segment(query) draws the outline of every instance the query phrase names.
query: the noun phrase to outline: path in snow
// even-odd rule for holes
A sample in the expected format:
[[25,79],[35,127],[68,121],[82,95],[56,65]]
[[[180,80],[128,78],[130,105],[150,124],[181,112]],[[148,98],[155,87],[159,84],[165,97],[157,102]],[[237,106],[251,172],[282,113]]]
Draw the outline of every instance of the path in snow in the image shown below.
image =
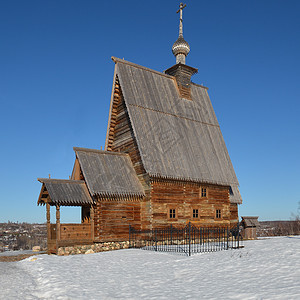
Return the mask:
[[[8,273],[4,281],[10,282],[16,274],[24,269],[25,273],[18,274],[20,287],[14,284],[14,296],[10,297],[9,291],[10,287],[0,282],[0,288],[5,290],[6,296],[2,299],[143,299],[281,299],[300,299],[300,237],[289,238],[283,237],[252,241],[246,241],[244,249],[207,253],[187,257],[133,249],[64,257],[40,255],[33,262],[30,258],[20,262],[14,263],[17,269],[13,269],[12,273]],[[26,293],[17,294],[30,284]],[[26,274],[31,274],[29,278]],[[28,294],[28,298],[23,296]]]
[[0,299],[38,299],[37,297],[33,296],[32,292],[36,289],[37,286],[32,275],[23,268],[19,263],[13,262],[8,263],[6,262],[0,262]]

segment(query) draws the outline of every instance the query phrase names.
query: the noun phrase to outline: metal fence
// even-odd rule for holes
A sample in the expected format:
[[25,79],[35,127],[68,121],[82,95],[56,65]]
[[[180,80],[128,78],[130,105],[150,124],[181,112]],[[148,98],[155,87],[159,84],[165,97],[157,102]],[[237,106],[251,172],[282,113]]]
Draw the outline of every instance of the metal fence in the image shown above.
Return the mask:
[[137,230],[130,226],[129,229],[129,244],[130,248],[139,248],[146,250],[169,252],[173,252],[190,256],[195,253],[208,252],[232,249],[243,248],[243,242],[238,225],[232,228],[226,227],[197,227],[189,222],[187,226],[181,228],[170,226],[162,229],[144,230]]

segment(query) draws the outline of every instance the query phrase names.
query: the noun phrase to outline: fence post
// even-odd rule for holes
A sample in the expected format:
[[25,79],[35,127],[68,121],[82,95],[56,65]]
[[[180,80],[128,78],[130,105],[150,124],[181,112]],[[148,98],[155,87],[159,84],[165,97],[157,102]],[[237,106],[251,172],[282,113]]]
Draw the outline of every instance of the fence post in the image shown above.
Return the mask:
[[155,251],[157,251],[157,229],[155,229]]
[[191,256],[191,222],[189,222],[189,228],[188,226],[189,230],[189,256]]
[[218,231],[218,250],[221,250],[221,228],[219,228]]
[[131,248],[131,225],[129,225],[129,248]]
[[172,234],[173,228],[171,223],[170,230],[170,245],[174,244],[172,242]]
[[229,248],[229,231],[227,226],[227,251]]
[[238,241],[237,247],[239,250],[239,240],[240,236],[239,227],[239,221],[237,225]]

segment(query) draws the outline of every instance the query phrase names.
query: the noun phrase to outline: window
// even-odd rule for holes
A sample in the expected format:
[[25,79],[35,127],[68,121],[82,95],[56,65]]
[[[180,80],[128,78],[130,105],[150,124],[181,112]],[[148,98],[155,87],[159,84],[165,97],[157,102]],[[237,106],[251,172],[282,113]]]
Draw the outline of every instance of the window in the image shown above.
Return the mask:
[[176,217],[176,210],[172,208],[170,209],[169,210],[169,218],[171,219],[175,219]]
[[216,209],[216,217],[217,219],[221,219],[221,209]]
[[201,196],[202,198],[207,197],[207,188],[202,187],[201,190],[200,194],[201,192]]
[[193,209],[193,217],[194,219],[199,217],[199,210],[197,209]]

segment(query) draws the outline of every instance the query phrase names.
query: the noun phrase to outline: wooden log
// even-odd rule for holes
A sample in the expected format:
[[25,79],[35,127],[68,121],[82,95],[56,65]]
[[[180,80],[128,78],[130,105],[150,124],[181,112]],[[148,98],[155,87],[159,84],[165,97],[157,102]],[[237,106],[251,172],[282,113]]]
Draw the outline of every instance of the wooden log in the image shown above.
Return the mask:
[[50,254],[51,248],[51,231],[50,214],[50,204],[48,203],[46,203],[46,212],[47,228],[47,249],[48,254]]
[[59,241],[60,239],[61,232],[60,229],[60,207],[58,204],[56,207],[56,240]]
[[90,212],[91,228],[91,237],[93,241],[95,237],[95,229],[94,214],[94,207],[95,206],[91,205]]

